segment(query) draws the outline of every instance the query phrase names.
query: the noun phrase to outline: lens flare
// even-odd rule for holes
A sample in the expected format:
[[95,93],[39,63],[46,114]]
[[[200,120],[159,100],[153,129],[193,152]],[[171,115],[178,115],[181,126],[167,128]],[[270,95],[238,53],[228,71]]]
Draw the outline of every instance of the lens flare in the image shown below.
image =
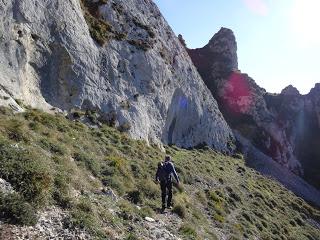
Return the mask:
[[244,0],[245,5],[254,13],[262,16],[266,16],[268,14],[269,10],[268,6],[264,0]]
[[224,106],[227,108],[230,113],[237,114],[244,114],[249,112],[251,108],[252,104],[252,98],[253,100],[252,92],[249,85],[248,81],[244,75],[240,73],[236,72],[234,72],[225,83],[220,93],[220,97],[222,98]]

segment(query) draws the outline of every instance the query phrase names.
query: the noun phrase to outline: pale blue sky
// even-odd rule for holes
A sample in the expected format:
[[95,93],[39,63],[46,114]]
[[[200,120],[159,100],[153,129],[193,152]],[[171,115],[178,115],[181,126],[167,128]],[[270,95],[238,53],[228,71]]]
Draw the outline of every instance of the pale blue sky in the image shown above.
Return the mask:
[[176,34],[182,33],[189,48],[196,48],[204,46],[221,27],[231,28],[235,33],[238,45],[238,55],[239,69],[254,78],[259,85],[270,92],[280,92],[285,86],[292,84],[302,93],[308,93],[315,83],[320,81],[320,68],[319,64],[320,50],[320,0],[202,0],[198,1],[192,0],[154,0]]

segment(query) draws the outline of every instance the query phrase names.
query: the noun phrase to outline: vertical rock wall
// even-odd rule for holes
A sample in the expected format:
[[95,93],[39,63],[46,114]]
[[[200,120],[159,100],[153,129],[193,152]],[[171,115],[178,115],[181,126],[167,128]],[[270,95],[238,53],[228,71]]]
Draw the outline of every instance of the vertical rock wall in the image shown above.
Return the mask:
[[163,142],[185,147],[190,147],[205,143],[212,147],[225,152],[232,151],[233,135],[219,110],[216,102],[203,82],[186,51],[164,19],[155,4],[150,0],[110,0],[106,1],[76,0],[8,0],[0,2],[0,86],[11,99],[21,99],[25,104],[44,109],[55,107],[68,111],[74,108],[94,110],[98,112],[106,122],[111,122],[120,129],[127,132],[135,138],[157,143]]

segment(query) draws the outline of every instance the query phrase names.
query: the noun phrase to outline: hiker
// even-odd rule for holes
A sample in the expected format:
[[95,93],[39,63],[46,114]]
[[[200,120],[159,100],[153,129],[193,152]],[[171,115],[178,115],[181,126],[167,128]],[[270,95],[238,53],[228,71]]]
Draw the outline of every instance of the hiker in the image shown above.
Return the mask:
[[173,164],[170,156],[166,156],[164,162],[159,162],[158,167],[156,175],[156,181],[161,183],[160,184],[161,188],[162,204],[162,210],[163,212],[167,206],[168,209],[172,209],[172,205],[171,207],[172,201],[172,173],[178,184],[178,186],[180,181]]

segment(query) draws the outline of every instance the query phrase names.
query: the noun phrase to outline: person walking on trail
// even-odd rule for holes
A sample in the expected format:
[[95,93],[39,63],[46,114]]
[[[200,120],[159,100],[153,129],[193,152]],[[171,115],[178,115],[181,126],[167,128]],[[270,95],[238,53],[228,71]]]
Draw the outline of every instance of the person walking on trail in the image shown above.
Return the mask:
[[160,184],[161,188],[162,206],[162,211],[166,210],[164,209],[166,208],[171,209],[172,207],[172,174],[176,180],[178,185],[179,185],[180,181],[175,169],[174,165],[171,160],[171,156],[166,156],[164,162],[159,162],[158,167],[156,175],[156,181],[161,183]]

